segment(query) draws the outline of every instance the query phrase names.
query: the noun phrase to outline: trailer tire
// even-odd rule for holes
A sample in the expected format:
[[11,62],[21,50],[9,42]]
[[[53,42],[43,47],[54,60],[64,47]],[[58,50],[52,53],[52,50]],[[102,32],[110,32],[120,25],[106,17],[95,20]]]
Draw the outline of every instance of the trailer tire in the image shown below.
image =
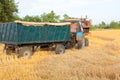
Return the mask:
[[13,51],[8,48],[4,50],[5,54],[10,55],[11,55],[12,52]]
[[11,55],[14,51],[14,47],[10,45],[5,45],[3,51],[6,55]]
[[65,46],[61,44],[57,44],[56,47],[55,51],[57,55],[58,54],[64,54],[65,52]]
[[85,38],[85,46],[89,46],[89,42],[88,38]]
[[33,51],[32,47],[21,47],[19,51],[19,56],[17,57],[24,57],[29,58],[33,55]]

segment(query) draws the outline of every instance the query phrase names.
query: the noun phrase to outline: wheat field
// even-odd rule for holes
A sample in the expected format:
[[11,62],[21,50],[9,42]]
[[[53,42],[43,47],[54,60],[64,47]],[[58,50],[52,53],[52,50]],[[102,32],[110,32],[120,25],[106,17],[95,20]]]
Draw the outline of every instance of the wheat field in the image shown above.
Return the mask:
[[67,49],[65,53],[65,54],[60,55],[54,54],[56,53],[45,49],[36,51],[32,57],[28,59],[26,58],[20,58],[18,59],[16,55],[8,55],[4,54],[2,50],[4,45],[2,44],[0,44],[0,80],[120,80],[120,30],[99,30],[95,31],[91,31],[88,37],[90,41],[90,45],[89,47],[85,47],[79,50],[73,48],[71,49]]

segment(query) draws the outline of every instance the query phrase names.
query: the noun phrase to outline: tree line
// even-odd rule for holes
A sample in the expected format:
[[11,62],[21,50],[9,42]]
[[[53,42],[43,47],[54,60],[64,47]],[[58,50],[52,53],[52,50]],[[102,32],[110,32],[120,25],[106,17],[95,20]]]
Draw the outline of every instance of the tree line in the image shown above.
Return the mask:
[[52,11],[48,13],[44,13],[39,16],[38,15],[34,16],[32,16],[26,15],[26,16],[22,18],[17,15],[18,11],[18,7],[17,2],[16,4],[14,0],[0,0],[0,23],[9,22],[11,22],[15,20],[29,21],[29,22],[33,21],[31,22],[62,22],[66,19],[71,18],[66,14],[63,15],[63,19],[60,19],[60,15],[56,15],[54,11]]
[[91,26],[91,30],[100,29],[120,29],[120,21],[116,22],[118,21],[112,21],[108,24],[106,24],[103,20],[101,23],[97,25],[93,25]]
[[[18,11],[18,7],[17,2],[16,4],[14,0],[0,0],[0,23],[9,22],[16,21],[14,20],[19,20],[33,22],[64,22],[66,19],[73,18],[75,17],[71,17],[66,14],[63,15],[63,19],[62,20],[60,15],[56,15],[54,11],[50,11],[49,13],[44,13],[38,16],[39,15],[34,16],[26,15],[26,16],[22,18],[17,15]],[[118,22],[113,21],[109,24],[106,24],[106,23],[102,21],[101,23],[97,25],[93,25],[91,26],[91,30],[98,29],[120,29],[120,21]]]
[[39,16],[38,15],[34,16],[32,16],[26,15],[25,17],[21,18],[19,18],[19,20],[31,22],[63,22],[67,19],[72,18],[66,14],[63,15],[63,19],[62,20],[60,15],[56,15],[54,11],[50,11],[49,13],[44,13]]

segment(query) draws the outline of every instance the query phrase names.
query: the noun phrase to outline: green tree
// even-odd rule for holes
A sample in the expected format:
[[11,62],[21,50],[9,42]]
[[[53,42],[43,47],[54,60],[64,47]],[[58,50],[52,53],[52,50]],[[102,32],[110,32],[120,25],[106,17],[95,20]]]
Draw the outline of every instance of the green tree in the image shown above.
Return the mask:
[[66,14],[63,15],[64,19],[65,20],[72,18]]
[[51,13],[43,13],[41,16],[41,21],[44,22],[59,22],[59,20],[60,16],[55,14],[54,11],[49,12]]
[[0,22],[7,22],[15,20],[16,16],[16,15],[14,14],[18,12],[17,5],[18,4],[15,4],[14,0],[0,0]]
[[72,18],[66,14],[64,14],[63,17],[64,18],[59,21],[61,22],[65,22],[65,20]]
[[70,18],[71,17],[66,14],[63,15],[63,16],[65,20]]
[[120,21],[117,22],[113,21],[111,23],[107,24],[105,22],[101,22],[101,24],[96,25],[92,25],[91,30],[100,29],[120,29]]
[[27,15],[21,20],[31,22],[41,22],[41,18],[38,16],[31,16]]
[[110,28],[119,29],[120,29],[119,23],[117,22],[112,21],[110,24]]
[[105,29],[106,25],[106,24],[103,20],[99,26],[101,29]]

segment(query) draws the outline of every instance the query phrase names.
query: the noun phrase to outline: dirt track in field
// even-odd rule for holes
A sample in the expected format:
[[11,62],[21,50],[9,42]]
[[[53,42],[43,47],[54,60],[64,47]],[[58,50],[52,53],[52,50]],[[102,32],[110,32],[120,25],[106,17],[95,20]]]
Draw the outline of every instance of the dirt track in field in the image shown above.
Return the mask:
[[24,58],[18,59],[16,55],[7,55],[3,54],[2,50],[3,46],[1,43],[0,48],[0,80],[120,80],[120,30],[99,30],[95,31],[91,31],[88,37],[90,41],[90,46],[88,47],[84,47],[83,49],[79,50],[73,48],[71,49],[67,49],[65,53],[65,54],[60,55],[56,55],[55,53],[48,50],[40,50],[36,51],[34,55],[29,59]]

